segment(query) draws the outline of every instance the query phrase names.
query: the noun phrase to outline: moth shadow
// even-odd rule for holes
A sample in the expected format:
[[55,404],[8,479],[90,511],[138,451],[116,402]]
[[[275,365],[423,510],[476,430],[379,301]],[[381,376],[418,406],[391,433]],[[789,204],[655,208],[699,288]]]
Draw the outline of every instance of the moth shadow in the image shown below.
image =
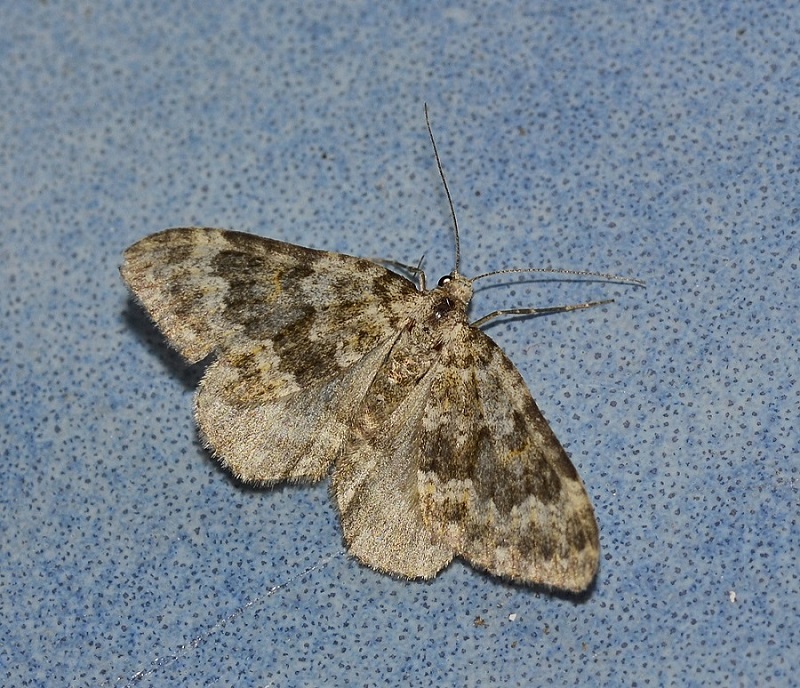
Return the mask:
[[551,597],[578,605],[586,604],[592,597],[597,586],[597,576],[595,576],[590,585],[582,591],[578,592],[574,592],[546,587],[547,586],[531,586],[535,591],[544,593]]
[[213,355],[193,364],[189,363],[173,348],[169,344],[166,338],[150,318],[145,310],[132,297],[128,297],[127,302],[122,314],[123,319],[128,326],[149,351],[158,358],[161,362],[186,389],[196,389],[209,363],[213,360]]
[[229,484],[246,493],[262,495],[266,492],[271,494],[300,493],[311,488],[321,490],[325,488],[326,495],[333,496],[328,485],[330,473],[326,474],[318,480],[299,480],[289,479],[276,482],[256,482],[242,480],[222,465],[212,450],[202,442],[202,438],[198,430],[197,435],[198,446],[202,448],[209,458],[221,471]]
[[542,584],[505,578],[479,567],[471,565],[470,560],[456,553],[452,560],[434,576],[429,578],[417,577],[410,578],[396,573],[377,570],[364,563],[356,561],[359,566],[375,574],[379,579],[388,575],[395,581],[434,590],[443,585],[447,587],[449,594],[462,594],[453,592],[457,589],[461,591],[474,585],[474,590],[482,590],[488,581],[510,595],[526,596],[531,594],[560,600],[578,606],[588,603],[593,596],[597,585],[597,575],[586,589],[578,592],[557,588]]
[[455,558],[457,562],[478,579],[482,577],[489,578],[497,585],[505,589],[508,593],[521,594],[532,593],[536,595],[541,595],[577,605],[584,605],[591,599],[597,586],[598,575],[597,574],[588,587],[580,592],[576,592],[552,587],[542,584],[518,581],[502,578],[484,570],[471,567],[467,560],[460,558]]

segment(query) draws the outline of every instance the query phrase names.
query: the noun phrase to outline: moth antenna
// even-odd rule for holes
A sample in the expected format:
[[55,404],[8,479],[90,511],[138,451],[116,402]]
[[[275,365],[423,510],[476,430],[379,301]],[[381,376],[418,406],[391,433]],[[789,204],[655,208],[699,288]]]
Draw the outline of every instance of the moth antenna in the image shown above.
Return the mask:
[[453,224],[455,243],[455,266],[453,271],[453,275],[459,274],[460,256],[460,241],[458,227],[454,205],[446,180],[443,168],[433,134],[429,116],[427,103],[424,103],[424,111],[426,123],[440,177],[442,181],[449,205]]
[[645,287],[646,283],[639,279],[608,273],[566,269],[542,268],[514,268],[493,271],[481,274],[471,279],[472,282],[488,277],[507,274],[530,273],[541,273],[566,275],[583,278],[595,278],[603,281],[630,284],[636,286]]
[[[593,278],[605,281],[627,284],[644,287],[646,283],[638,279],[607,273],[565,269],[537,268],[514,268],[494,271],[482,274],[472,279],[473,282],[479,279],[497,275],[524,273],[546,273],[567,275],[582,278]],[[513,316],[536,316],[587,309],[612,303],[613,299],[541,308],[517,308],[497,310],[470,324],[474,327],[481,327],[490,321],[500,317]]]

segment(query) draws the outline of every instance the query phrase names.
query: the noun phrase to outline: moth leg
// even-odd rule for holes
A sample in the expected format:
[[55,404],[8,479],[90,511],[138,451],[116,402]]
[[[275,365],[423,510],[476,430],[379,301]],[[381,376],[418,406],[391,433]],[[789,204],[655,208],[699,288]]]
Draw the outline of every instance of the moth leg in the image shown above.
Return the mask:
[[420,292],[426,291],[426,276],[422,266],[424,259],[424,255],[423,255],[416,266],[414,266],[390,259],[375,259],[376,262],[398,268],[418,279],[418,288]]

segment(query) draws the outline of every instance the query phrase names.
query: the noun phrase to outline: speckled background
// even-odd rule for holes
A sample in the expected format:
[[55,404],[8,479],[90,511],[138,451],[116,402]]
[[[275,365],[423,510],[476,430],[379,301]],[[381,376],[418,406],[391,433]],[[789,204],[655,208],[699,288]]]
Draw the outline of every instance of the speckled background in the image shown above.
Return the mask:
[[[798,295],[800,150],[800,11],[778,3],[481,3],[328,3],[318,10],[264,3],[6,3],[0,35],[0,286],[3,478],[0,482],[0,683],[7,686],[638,685],[790,686],[800,666]],[[488,330],[519,367],[587,484],[601,528],[602,566],[593,589],[577,598],[506,585],[456,562],[431,583],[401,582],[363,568],[346,556],[326,485],[250,491],[235,483],[199,446],[190,412],[199,371],[183,365],[128,297],[116,271],[125,246],[163,227],[195,223],[250,231],[306,245],[415,263],[423,253],[431,278],[448,271],[453,259],[448,213],[424,127],[422,103],[427,100],[461,223],[464,273],[531,265],[610,271],[644,278],[648,289],[543,280],[480,289],[474,303],[475,317],[505,305],[548,305],[614,296],[616,304],[592,311],[493,324]]]

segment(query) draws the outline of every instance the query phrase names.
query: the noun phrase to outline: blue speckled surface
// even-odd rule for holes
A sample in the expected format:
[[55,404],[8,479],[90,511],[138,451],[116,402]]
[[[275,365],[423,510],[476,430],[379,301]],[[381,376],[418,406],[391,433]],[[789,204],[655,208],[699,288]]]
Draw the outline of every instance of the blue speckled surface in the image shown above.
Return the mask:
[[[0,493],[0,683],[11,686],[386,685],[790,685],[800,664],[800,509],[798,315],[800,143],[799,11],[781,3],[604,3],[591,1],[572,8],[560,3],[330,3],[316,10],[260,3],[7,4],[0,36],[0,314],[3,334],[0,415],[4,469]],[[339,525],[325,485],[248,491],[231,480],[199,446],[191,417],[191,397],[198,371],[185,368],[129,300],[116,270],[125,246],[163,227],[195,223],[251,231],[302,244],[414,263],[424,252],[430,276],[448,271],[452,257],[447,211],[424,128],[422,101],[427,100],[462,226],[465,273],[530,264],[605,270],[643,277],[648,289],[551,282],[482,289],[475,300],[476,316],[503,305],[546,305],[616,295],[618,303],[595,311],[495,324],[488,330],[519,367],[587,484],[601,526],[602,566],[595,587],[580,599],[507,586],[456,562],[431,583],[406,583],[371,572],[343,554]]]

